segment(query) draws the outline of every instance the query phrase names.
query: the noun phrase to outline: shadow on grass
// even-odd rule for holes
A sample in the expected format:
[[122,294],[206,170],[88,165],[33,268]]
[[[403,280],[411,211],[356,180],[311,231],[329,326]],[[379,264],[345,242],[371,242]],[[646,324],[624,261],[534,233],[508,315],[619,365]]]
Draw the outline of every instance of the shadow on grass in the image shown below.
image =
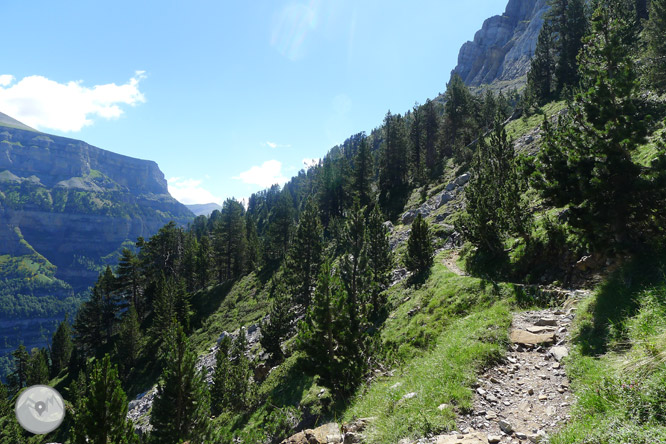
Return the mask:
[[597,292],[596,299],[592,308],[592,320],[582,325],[579,333],[575,340],[581,347],[582,354],[590,356],[596,356],[609,352],[609,342],[626,339],[623,325],[625,320],[637,314],[639,307],[638,298],[641,292],[647,288],[666,280],[666,252],[661,251],[657,253],[645,253],[636,257],[623,266],[601,285]]
[[200,328],[203,322],[218,309],[236,282],[236,280],[230,280],[209,289],[200,290],[193,295],[191,299],[191,304],[194,314],[190,321],[191,329],[194,330]]

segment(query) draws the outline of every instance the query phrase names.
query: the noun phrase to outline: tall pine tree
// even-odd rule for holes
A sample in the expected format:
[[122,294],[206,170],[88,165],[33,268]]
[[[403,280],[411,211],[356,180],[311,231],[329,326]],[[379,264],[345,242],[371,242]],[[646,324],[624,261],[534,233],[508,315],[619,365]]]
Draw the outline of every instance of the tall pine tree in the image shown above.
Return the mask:
[[166,366],[162,372],[153,403],[150,421],[153,427],[151,438],[153,442],[163,444],[176,444],[188,440],[194,443],[203,443],[210,432],[208,424],[210,411],[209,395],[204,377],[196,368],[196,355],[189,345],[189,341],[180,325],[177,329],[174,342],[170,344],[166,361]]

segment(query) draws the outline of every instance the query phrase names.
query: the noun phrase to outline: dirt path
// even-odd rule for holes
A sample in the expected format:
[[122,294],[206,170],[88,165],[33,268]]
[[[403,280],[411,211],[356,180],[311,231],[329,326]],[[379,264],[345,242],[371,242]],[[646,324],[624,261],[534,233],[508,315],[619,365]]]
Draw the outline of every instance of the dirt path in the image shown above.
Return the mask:
[[468,276],[468,274],[463,271],[457,264],[459,257],[459,253],[454,250],[450,250],[449,255],[443,259],[443,264],[452,272],[460,276]]
[[483,373],[475,385],[475,395],[472,414],[459,416],[456,432],[421,441],[432,444],[455,444],[520,443],[543,442],[567,420],[573,399],[562,361],[568,354],[569,329],[575,313],[574,303],[582,294],[578,292],[570,292],[570,297],[562,308],[514,313],[511,331],[511,345],[505,361]]

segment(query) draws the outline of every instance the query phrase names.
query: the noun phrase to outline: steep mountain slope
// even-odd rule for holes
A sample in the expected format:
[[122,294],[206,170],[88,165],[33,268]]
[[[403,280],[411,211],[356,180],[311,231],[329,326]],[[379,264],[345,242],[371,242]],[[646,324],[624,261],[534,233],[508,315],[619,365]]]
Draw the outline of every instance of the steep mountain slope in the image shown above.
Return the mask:
[[452,72],[459,74],[465,83],[470,86],[479,86],[483,84],[490,84],[496,81],[514,81],[525,75],[529,69],[530,61],[535,49],[538,35],[543,23],[543,15],[549,9],[546,0],[510,0],[503,15],[487,19],[480,30],[476,33],[473,41],[469,41],[461,47],[458,58],[458,64]]
[[105,264],[116,262],[119,251],[141,236],[148,237],[171,220],[184,225],[194,217],[192,213],[169,195],[165,178],[155,162],[131,158],[100,149],[81,141],[38,132],[3,114],[0,118],[0,280],[0,328],[10,344],[3,344],[0,354],[13,346],[27,331],[38,332],[37,337],[26,342],[26,346],[37,344],[42,335],[41,329],[30,323],[8,331],[10,321],[44,318],[51,323],[76,307],[74,296],[92,284]]

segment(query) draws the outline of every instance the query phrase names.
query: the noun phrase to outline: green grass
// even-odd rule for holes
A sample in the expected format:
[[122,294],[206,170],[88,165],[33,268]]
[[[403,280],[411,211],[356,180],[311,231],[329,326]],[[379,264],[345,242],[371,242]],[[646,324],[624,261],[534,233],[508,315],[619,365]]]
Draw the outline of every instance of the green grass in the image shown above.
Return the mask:
[[542,107],[543,114],[539,113],[525,118],[519,118],[507,124],[506,131],[509,138],[514,140],[526,134],[543,123],[544,116],[551,117],[566,107],[566,101],[558,101],[556,102],[552,102],[547,104]]
[[[462,318],[452,321],[433,342],[432,350],[408,362],[395,376],[383,379],[373,384],[354,401],[343,417],[347,422],[356,417],[375,417],[367,436],[367,443],[397,442],[404,437],[416,438],[430,434],[452,430],[455,426],[456,413],[470,411],[474,394],[470,388],[475,379],[478,370],[503,356],[507,339],[507,330],[511,320],[508,305],[505,301],[499,301],[488,308],[479,310]],[[408,393],[414,392],[418,395],[410,399],[401,399]],[[447,405],[442,409],[437,408],[443,404]]]
[[593,444],[649,443],[666,442],[666,288],[663,255],[635,259],[624,267],[599,288],[595,295],[579,305],[574,334],[574,346],[567,363],[567,371],[577,398],[572,421],[550,441],[554,444],[582,443]]
[[[381,333],[385,364],[394,366],[393,376],[382,378],[361,389],[342,415],[345,422],[357,417],[376,417],[366,437],[370,443],[396,442],[405,436],[414,438],[453,429],[456,414],[470,409],[472,400],[471,386],[479,370],[503,357],[508,339],[508,330],[511,320],[509,308],[515,298],[515,289],[510,285],[494,285],[480,279],[458,276],[452,273],[442,264],[439,255],[430,275],[419,289],[399,284],[389,290],[389,306],[394,307]],[[416,398],[400,401],[404,394],[417,392]],[[441,411],[437,408],[442,404],[448,404]]]

